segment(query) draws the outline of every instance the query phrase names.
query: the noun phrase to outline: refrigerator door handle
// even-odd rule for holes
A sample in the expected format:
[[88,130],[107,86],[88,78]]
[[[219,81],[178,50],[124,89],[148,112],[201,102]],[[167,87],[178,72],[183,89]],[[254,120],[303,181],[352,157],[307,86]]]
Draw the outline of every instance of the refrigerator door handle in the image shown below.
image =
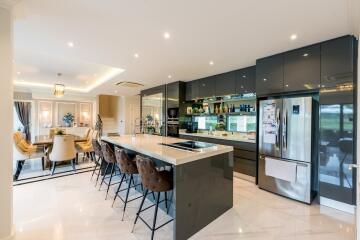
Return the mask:
[[286,109],[284,113],[283,126],[283,148],[286,152],[287,148],[288,132],[287,126],[288,122],[287,123],[288,119],[288,113]]
[[276,141],[275,145],[278,149],[280,146],[280,136],[281,138],[280,133],[280,110],[278,107],[276,110],[276,118],[277,130]]

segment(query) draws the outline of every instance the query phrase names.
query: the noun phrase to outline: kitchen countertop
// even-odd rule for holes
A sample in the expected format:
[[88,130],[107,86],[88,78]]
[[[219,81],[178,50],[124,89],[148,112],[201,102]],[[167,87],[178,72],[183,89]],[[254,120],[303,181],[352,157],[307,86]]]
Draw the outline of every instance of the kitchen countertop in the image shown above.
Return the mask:
[[179,135],[185,135],[199,137],[209,138],[225,140],[234,141],[238,141],[250,143],[256,143],[256,140],[250,138],[249,134],[243,133],[234,133],[234,135],[233,136],[230,132],[227,136],[217,135],[219,134],[198,133],[187,133],[183,131],[180,131]]
[[102,137],[102,141],[103,140],[130,150],[155,158],[174,165],[178,165],[190,162],[209,157],[226,153],[233,151],[233,147],[229,146],[222,145],[216,144],[211,147],[201,149],[197,149],[197,151],[191,151],[174,148],[167,146],[161,145],[161,143],[169,144],[178,142],[189,141],[184,139],[151,135],[144,134],[140,134],[135,136],[131,135],[126,135],[110,137]]

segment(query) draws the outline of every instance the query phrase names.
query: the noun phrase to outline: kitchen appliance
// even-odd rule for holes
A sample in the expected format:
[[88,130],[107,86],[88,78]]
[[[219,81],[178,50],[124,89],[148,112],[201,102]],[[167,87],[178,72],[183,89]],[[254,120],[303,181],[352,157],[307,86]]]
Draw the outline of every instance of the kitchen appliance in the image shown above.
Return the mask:
[[181,142],[168,144],[164,143],[159,143],[162,145],[179,149],[191,151],[197,151],[204,148],[207,148],[215,146],[215,144],[208,143],[196,141],[184,141],[186,142]]
[[310,204],[313,198],[314,194],[313,173],[316,166],[316,155],[314,149],[316,142],[313,136],[316,128],[316,118],[315,116],[317,105],[311,96],[306,97],[293,97],[263,100],[259,101],[259,155],[258,178],[258,184],[260,188],[300,201]]
[[179,137],[179,122],[175,120],[171,120],[173,121],[168,121],[167,126],[167,136],[175,137]]

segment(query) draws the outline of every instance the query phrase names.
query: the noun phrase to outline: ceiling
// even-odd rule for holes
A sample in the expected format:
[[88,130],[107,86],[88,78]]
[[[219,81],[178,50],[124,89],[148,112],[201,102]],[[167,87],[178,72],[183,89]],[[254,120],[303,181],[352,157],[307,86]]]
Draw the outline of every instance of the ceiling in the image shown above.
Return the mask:
[[[60,81],[73,88],[88,89],[81,94],[92,94],[135,95],[142,89],[178,80],[187,81],[256,64],[256,59],[277,53],[351,33],[347,0],[307,0],[299,1],[277,0],[228,0],[224,1],[212,0],[180,0],[176,1],[162,0],[109,0],[105,1],[91,0],[23,0],[18,3],[14,10],[15,19],[14,26],[14,51],[15,69],[14,74],[17,82],[27,82],[53,84]],[[118,81],[129,81],[144,84],[142,88],[130,88],[114,86]],[[44,88],[32,87],[32,91],[44,91]],[[297,40],[289,40],[292,34],[297,34]],[[165,31],[171,35],[169,39],[164,38]],[[58,72],[62,73],[61,80],[56,76]],[[69,42],[73,43],[73,47],[69,47]],[[133,57],[137,52],[138,58]]]

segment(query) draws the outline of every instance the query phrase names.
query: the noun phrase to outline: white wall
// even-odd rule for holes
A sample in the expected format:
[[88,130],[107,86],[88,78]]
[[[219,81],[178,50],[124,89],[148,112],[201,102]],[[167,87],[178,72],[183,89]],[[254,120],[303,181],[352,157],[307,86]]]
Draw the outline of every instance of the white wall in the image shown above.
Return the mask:
[[0,67],[0,80],[1,84],[0,91],[0,111],[1,115],[0,126],[1,138],[0,136],[1,156],[0,179],[0,239],[4,239],[11,235],[12,231],[12,166],[12,148],[13,150],[12,141],[13,106],[13,95],[12,72],[12,23],[10,10],[0,7]]

